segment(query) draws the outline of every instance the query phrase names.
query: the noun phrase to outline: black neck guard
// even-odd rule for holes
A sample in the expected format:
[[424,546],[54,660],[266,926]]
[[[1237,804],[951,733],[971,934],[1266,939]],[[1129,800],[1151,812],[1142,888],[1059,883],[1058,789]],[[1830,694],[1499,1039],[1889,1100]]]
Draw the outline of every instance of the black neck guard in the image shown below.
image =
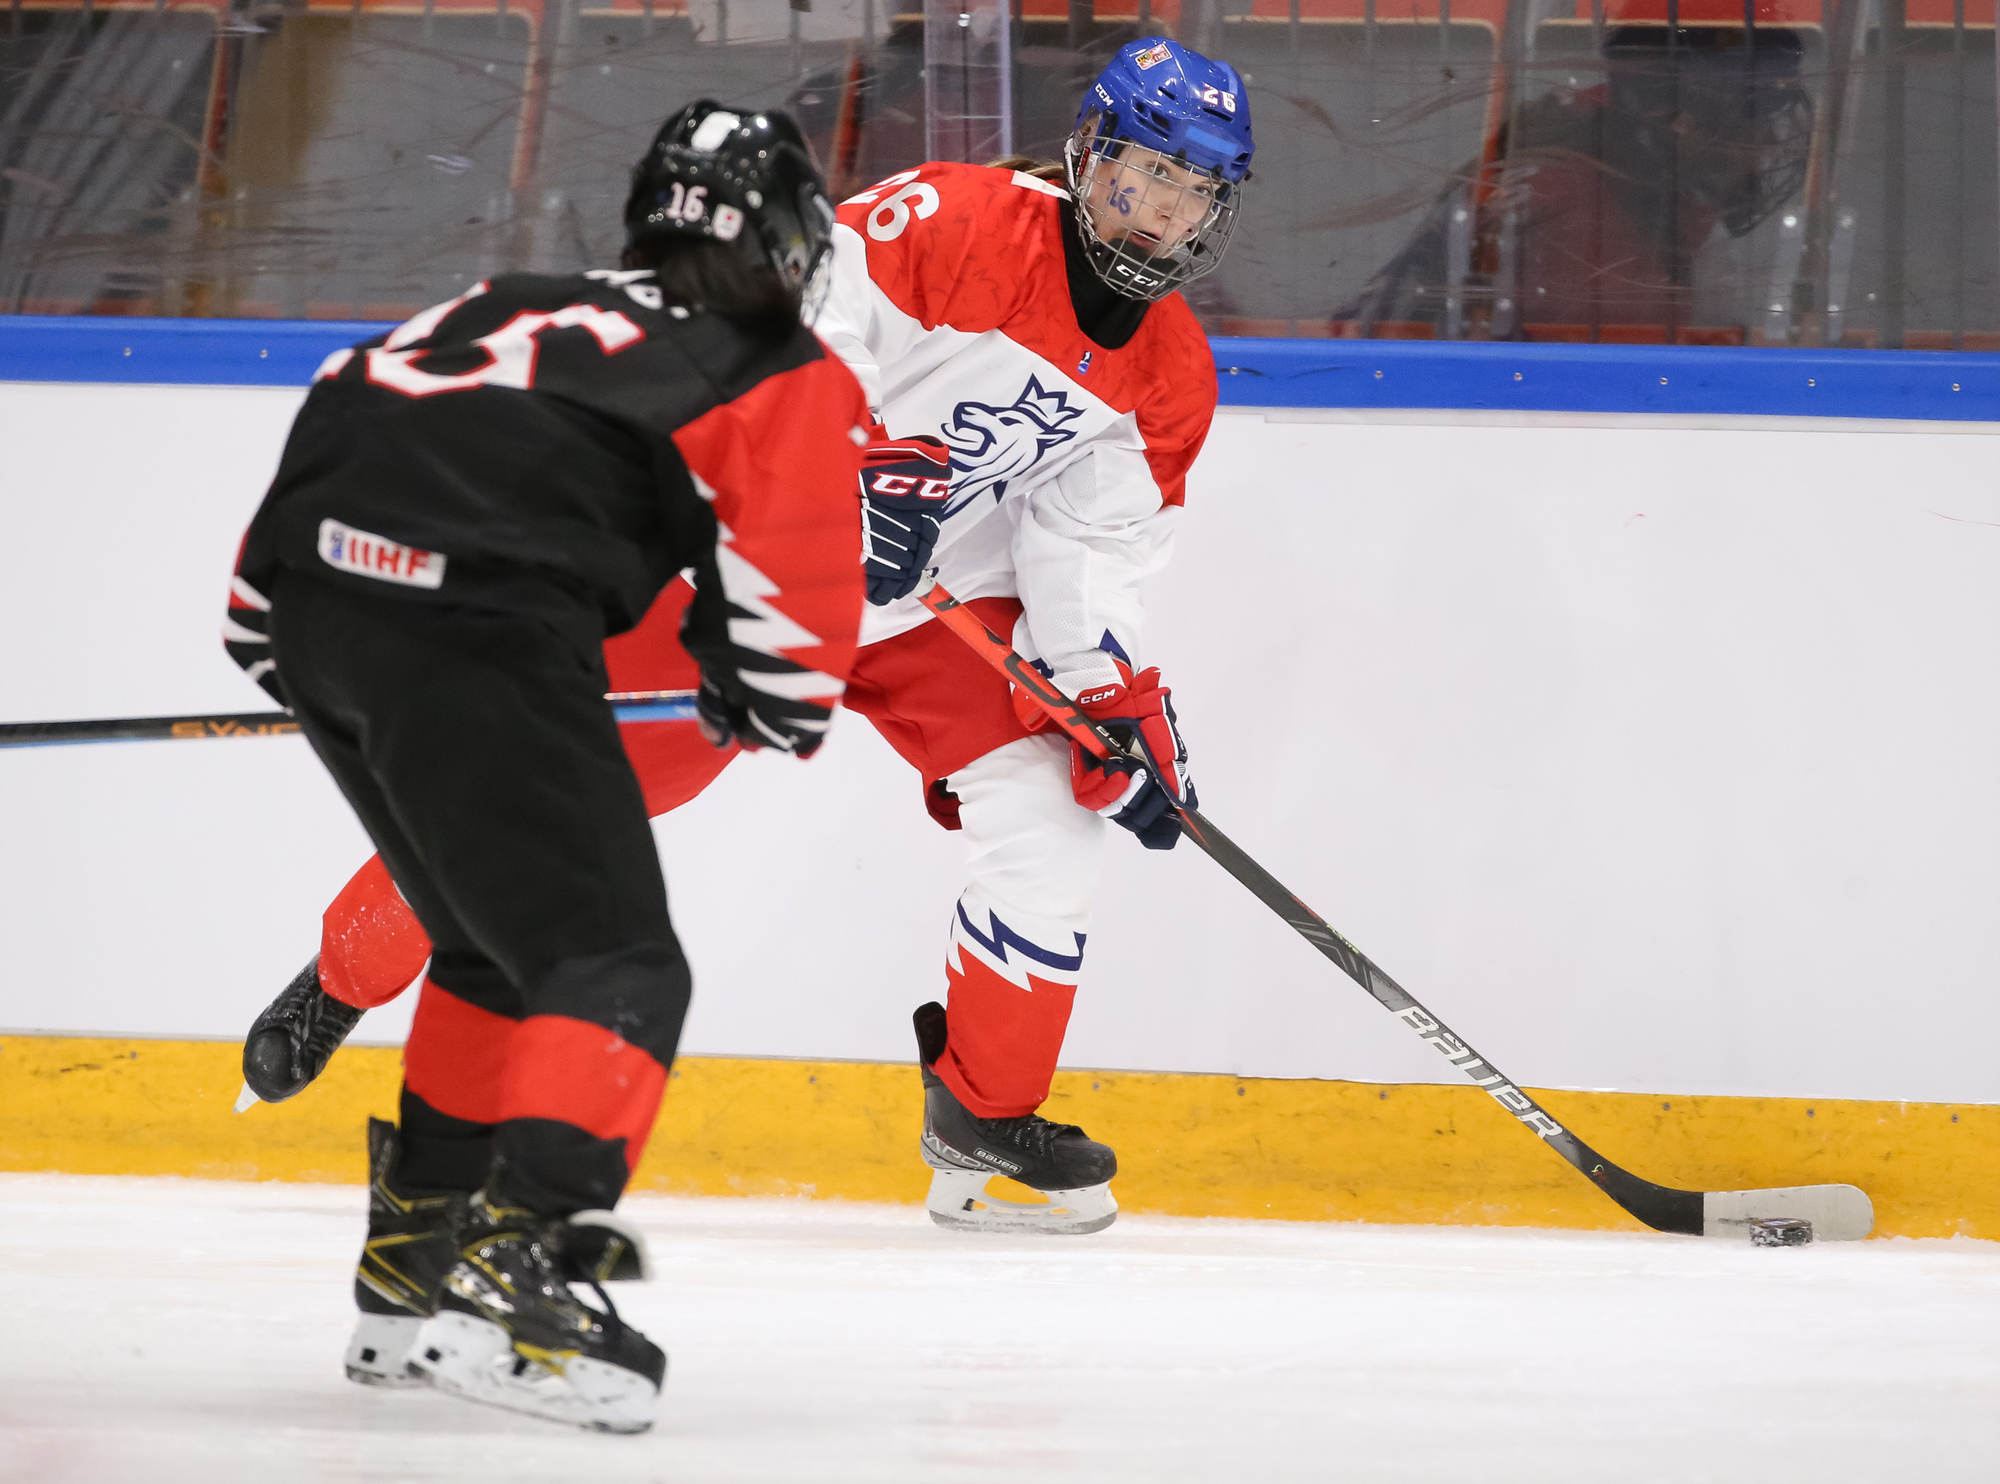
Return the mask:
[[1109,287],[1092,268],[1082,241],[1077,210],[1073,201],[1063,202],[1060,212],[1068,291],[1079,326],[1090,340],[1104,349],[1120,349],[1136,335],[1150,304],[1118,293]]

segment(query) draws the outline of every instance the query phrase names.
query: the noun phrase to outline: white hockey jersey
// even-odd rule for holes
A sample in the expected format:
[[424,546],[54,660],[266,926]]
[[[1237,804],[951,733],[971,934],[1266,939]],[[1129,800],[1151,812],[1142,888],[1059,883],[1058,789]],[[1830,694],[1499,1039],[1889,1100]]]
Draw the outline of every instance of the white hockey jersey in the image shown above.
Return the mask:
[[[1049,664],[1058,685],[1069,693],[1118,680],[1105,649],[1115,647],[1140,667],[1141,584],[1164,565],[1183,501],[1185,476],[1209,429],[1218,396],[1211,352],[1193,314],[1177,294],[1151,306],[1132,341],[1115,350],[1092,343],[1077,323],[1068,290],[1059,213],[1066,191],[1022,172],[954,163],[933,163],[892,176],[839,207],[831,289],[815,329],[858,376],[878,417],[895,437],[932,433],[952,447],[953,489],[934,558],[941,580],[959,599],[1015,595],[1024,607],[1015,647]],[[930,617],[914,596],[865,613],[863,645],[911,630]]]

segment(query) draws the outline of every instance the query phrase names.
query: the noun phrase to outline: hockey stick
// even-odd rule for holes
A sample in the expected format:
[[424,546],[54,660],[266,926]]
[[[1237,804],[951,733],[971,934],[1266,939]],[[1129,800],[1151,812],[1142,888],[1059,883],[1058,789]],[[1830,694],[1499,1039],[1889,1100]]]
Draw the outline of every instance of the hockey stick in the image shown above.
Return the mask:
[[[125,741],[192,740],[297,734],[299,726],[288,714],[279,710],[221,714],[44,722],[0,723],[0,748]],[[696,714],[692,691],[641,691],[608,694],[619,722],[692,720]]]
[[[1801,1218],[1810,1222],[1813,1236],[1827,1240],[1853,1240],[1868,1237],[1873,1225],[1872,1201],[1853,1185],[1832,1184],[1731,1191],[1691,1191],[1660,1185],[1634,1175],[1591,1149],[1224,835],[1194,807],[1177,805],[1188,837],[1328,959],[1632,1216],[1659,1231],[1705,1236],[1744,1236],[1755,1222],[1773,1218]],[[1032,698],[1071,739],[1097,756],[1144,762],[1113,743],[1092,720],[934,579],[918,593],[925,606],[987,661]]]

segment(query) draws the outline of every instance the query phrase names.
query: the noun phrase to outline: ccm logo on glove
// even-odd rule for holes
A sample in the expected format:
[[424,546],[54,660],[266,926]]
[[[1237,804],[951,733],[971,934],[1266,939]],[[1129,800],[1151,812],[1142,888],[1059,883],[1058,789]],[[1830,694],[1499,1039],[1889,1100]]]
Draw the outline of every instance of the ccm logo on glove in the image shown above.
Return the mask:
[[941,530],[937,513],[950,495],[950,450],[936,437],[890,438],[878,427],[876,438],[863,448],[860,487],[864,515],[866,595],[871,604],[883,605],[910,594],[929,563]]
[[[1172,849],[1183,830],[1176,804],[1199,807],[1187,766],[1188,755],[1168,689],[1156,667],[1135,672],[1121,654],[1109,656],[1120,674],[1120,683],[1088,688],[1074,698],[1077,704],[1128,757],[1101,759],[1071,740],[1072,790],[1078,804],[1100,814],[1136,835],[1147,849]],[[1013,699],[1017,715],[1030,733],[1040,730],[1049,723],[1045,712],[1017,687]],[[1050,667],[1038,660],[1034,667],[1047,677]]]
[[871,497],[913,496],[920,499],[942,501],[948,498],[950,487],[948,478],[915,476],[896,472],[864,470],[863,478],[866,494]]

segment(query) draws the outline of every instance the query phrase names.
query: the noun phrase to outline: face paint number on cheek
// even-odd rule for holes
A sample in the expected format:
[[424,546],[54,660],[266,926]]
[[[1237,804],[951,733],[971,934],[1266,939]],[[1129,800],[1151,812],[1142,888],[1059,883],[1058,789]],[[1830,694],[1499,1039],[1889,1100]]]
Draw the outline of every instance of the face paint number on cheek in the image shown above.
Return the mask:
[[1109,189],[1108,196],[1109,203],[1122,215],[1129,216],[1133,214],[1138,186],[1119,186],[1114,183]]

